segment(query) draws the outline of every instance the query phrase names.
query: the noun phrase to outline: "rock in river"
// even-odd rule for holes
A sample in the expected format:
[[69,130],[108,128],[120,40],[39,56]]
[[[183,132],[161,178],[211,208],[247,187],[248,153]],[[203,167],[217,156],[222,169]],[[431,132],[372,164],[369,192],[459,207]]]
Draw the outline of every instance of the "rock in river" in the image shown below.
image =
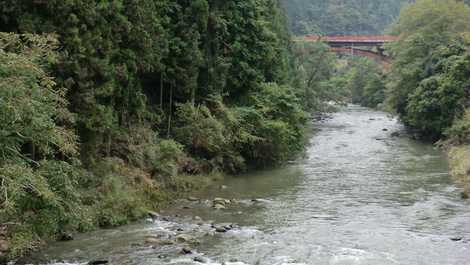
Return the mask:
[[219,233],[224,233],[230,230],[232,228],[228,229],[227,228],[229,227],[225,226],[214,226],[215,231]]
[[160,216],[161,215],[156,212],[150,211],[147,212],[147,213],[149,217],[153,219],[154,220],[158,219]]
[[191,196],[186,199],[189,201],[194,201],[192,202],[199,201],[199,199],[195,197],[194,197]]
[[181,253],[186,255],[191,254],[192,254],[192,250],[186,247],[184,247],[183,249],[182,247]]
[[70,233],[62,233],[59,238],[60,241],[70,241],[74,239],[73,235]]
[[196,241],[194,237],[188,234],[181,234],[177,236],[176,237],[177,242],[184,243],[189,243],[194,242]]
[[465,193],[467,192],[463,192],[460,194],[462,199],[469,199],[469,194]]
[[106,260],[97,260],[95,261],[91,261],[87,264],[90,265],[100,265],[107,264],[110,262]]
[[161,239],[153,237],[148,237],[147,239],[146,237],[145,244],[148,245],[156,246],[159,245],[171,245],[175,244],[175,242],[171,240],[167,239]]

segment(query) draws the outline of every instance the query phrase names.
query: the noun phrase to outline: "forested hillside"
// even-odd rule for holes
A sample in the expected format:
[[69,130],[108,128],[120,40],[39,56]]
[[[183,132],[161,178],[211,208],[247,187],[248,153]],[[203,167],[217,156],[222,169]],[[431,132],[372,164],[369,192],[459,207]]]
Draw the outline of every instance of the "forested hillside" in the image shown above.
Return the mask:
[[399,14],[402,5],[411,1],[403,0],[391,0],[375,1],[353,0],[346,1],[336,0],[283,0],[283,4],[288,14],[290,27],[294,34],[299,35],[311,34],[326,35],[350,35],[373,34],[379,34],[389,27],[394,21]]

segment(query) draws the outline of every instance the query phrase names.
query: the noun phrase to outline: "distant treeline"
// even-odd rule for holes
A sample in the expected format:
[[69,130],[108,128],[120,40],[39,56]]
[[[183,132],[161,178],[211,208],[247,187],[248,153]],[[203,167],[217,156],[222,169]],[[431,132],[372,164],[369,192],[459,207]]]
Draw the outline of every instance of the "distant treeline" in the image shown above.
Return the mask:
[[283,0],[283,4],[287,11],[290,27],[293,33],[297,35],[311,34],[330,35],[348,35],[377,34],[382,33],[397,17],[403,4],[410,2],[409,0],[383,0],[379,1],[373,0],[350,0],[346,1],[336,0]]

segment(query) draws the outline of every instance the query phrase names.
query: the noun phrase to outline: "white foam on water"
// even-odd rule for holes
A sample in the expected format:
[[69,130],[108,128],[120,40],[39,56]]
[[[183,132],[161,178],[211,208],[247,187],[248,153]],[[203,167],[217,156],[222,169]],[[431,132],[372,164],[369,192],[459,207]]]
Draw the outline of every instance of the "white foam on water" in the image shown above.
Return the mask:
[[234,262],[224,262],[222,263],[214,261],[208,258],[205,258],[208,260],[204,263],[202,263],[195,261],[194,260],[195,255],[190,257],[179,258],[173,259],[170,261],[171,262],[166,264],[179,264],[183,263],[192,264],[198,264],[217,265],[249,265],[249,264],[242,262],[238,261]]
[[374,258],[372,254],[364,250],[351,248],[341,248],[338,253],[333,256],[330,260],[329,264],[332,265],[353,265],[360,264],[365,260],[370,258]]
[[[76,263],[62,262],[56,263],[52,262],[54,263],[48,263],[43,265],[85,265],[88,263]],[[13,265],[13,263],[9,263],[9,265]],[[27,265],[31,265],[33,264],[29,264]]]

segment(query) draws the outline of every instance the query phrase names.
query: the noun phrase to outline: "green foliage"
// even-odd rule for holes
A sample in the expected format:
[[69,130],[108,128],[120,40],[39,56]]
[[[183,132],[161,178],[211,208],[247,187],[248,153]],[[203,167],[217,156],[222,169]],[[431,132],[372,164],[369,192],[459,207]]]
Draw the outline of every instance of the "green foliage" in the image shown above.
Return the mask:
[[[80,198],[76,191],[80,172],[75,161],[77,151],[76,136],[66,125],[72,124],[73,117],[68,110],[64,91],[57,88],[53,78],[49,76],[48,70],[49,64],[55,62],[57,55],[54,50],[58,46],[54,36],[20,35],[1,33],[0,38],[0,107],[0,120],[2,124],[0,142],[1,151],[0,164],[0,222],[8,221],[20,224],[12,233],[13,246],[10,255],[19,255],[35,247],[39,238],[57,235],[67,229],[73,229],[77,227],[80,205]],[[63,157],[64,161],[55,160],[59,156]]]
[[346,86],[349,91],[351,91],[352,98],[352,102],[363,106],[375,108],[385,100],[385,85],[382,71],[378,64],[366,58],[360,58],[362,59],[354,60],[349,70],[346,74],[348,81]]
[[211,155],[222,151],[226,141],[224,134],[224,125],[214,117],[206,106],[195,106],[190,103],[178,105],[176,114],[177,118],[177,122],[175,130],[175,139],[186,146],[190,147],[192,153],[204,155],[204,154]]
[[452,125],[445,133],[448,138],[448,142],[453,145],[459,145],[470,144],[470,110],[467,109],[462,117],[454,121]]
[[336,59],[334,55],[330,53],[328,45],[321,43],[307,43],[299,42],[294,46],[295,62],[296,71],[293,75],[295,76],[293,85],[296,87],[297,93],[303,100],[304,109],[312,112],[320,110],[323,106],[323,102],[340,100],[340,92],[334,87],[330,86],[330,83],[326,82],[331,78],[335,67],[334,62]]
[[261,164],[266,164],[283,161],[296,152],[302,149],[303,130],[307,115],[303,110],[300,100],[288,86],[279,86],[274,83],[262,84],[259,91],[251,95],[250,100],[250,105],[254,106],[254,110],[250,111],[246,118],[254,136],[258,137],[263,140],[245,150],[251,161],[256,161]]
[[404,9],[397,24],[394,29],[395,33],[400,34],[401,39],[390,47],[395,57],[389,79],[389,86],[387,98],[388,105],[402,117],[406,125],[420,133],[425,137],[436,139],[442,136],[443,132],[451,126],[453,121],[462,114],[467,104],[469,92],[468,74],[470,73],[470,66],[468,52],[468,39],[466,35],[470,30],[468,22],[470,18],[470,8],[463,3],[452,0],[441,1],[425,0],[420,0]]

